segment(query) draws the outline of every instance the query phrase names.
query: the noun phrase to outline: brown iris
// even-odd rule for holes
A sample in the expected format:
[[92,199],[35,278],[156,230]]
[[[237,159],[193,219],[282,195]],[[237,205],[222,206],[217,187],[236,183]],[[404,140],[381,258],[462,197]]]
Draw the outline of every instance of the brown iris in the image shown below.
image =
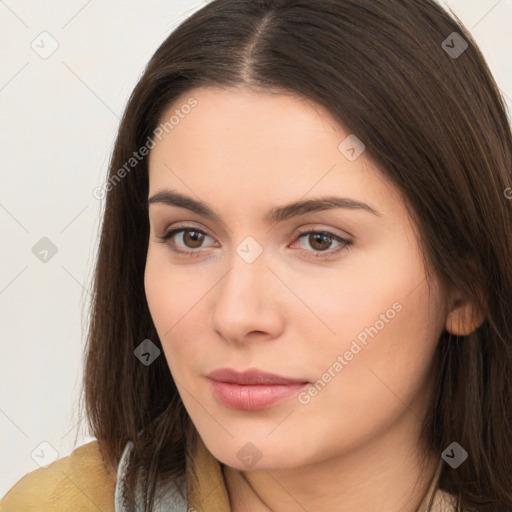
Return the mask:
[[[197,231],[192,230],[188,230],[183,232],[183,240],[186,246],[193,249],[201,247],[202,241],[203,243],[204,236],[203,234]],[[189,244],[188,238],[192,242]]]
[[[332,242],[328,236],[324,234],[318,233],[313,233],[309,235],[308,240],[312,247],[317,250],[322,251],[328,249]],[[318,244],[322,246],[318,248]],[[321,243],[324,242],[323,244]]]

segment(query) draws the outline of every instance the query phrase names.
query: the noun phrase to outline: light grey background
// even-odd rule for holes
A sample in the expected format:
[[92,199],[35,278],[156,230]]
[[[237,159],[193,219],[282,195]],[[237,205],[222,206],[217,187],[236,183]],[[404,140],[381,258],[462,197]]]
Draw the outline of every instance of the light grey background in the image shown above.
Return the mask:
[[[98,231],[104,203],[93,196],[93,189],[104,184],[109,158],[119,121],[129,95],[149,58],[174,27],[204,4],[204,0],[88,0],[0,0],[0,146],[1,150],[0,227],[2,238],[0,269],[0,326],[1,340],[0,436],[1,442],[0,497],[25,474],[73,451],[76,435],[78,446],[92,440],[84,430],[78,431],[78,399],[82,375],[83,353],[90,298],[89,290],[99,235]],[[441,4],[452,8],[474,35],[512,111],[512,0],[450,0]],[[44,263],[31,250],[44,236],[57,248],[56,255],[48,254]]]

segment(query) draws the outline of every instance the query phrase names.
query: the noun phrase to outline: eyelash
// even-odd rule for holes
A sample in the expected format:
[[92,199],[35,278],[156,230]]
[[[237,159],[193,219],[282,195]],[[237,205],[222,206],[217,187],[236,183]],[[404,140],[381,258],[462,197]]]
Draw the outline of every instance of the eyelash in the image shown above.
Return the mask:
[[[349,250],[353,242],[343,238],[331,232],[323,230],[304,230],[299,232],[297,239],[299,239],[307,234],[320,234],[343,244],[334,250],[316,251],[311,251],[302,249],[299,251],[312,254],[314,258],[326,259],[334,256],[344,251]],[[191,226],[180,226],[182,227],[175,228],[167,232],[162,236],[157,237],[161,243],[169,243],[173,252],[177,253],[183,256],[189,256],[194,257],[199,256],[201,251],[200,249],[192,251],[177,250],[172,247],[176,242],[171,243],[167,242],[175,235],[181,232],[191,231],[197,233],[207,236],[210,236],[201,229]]]

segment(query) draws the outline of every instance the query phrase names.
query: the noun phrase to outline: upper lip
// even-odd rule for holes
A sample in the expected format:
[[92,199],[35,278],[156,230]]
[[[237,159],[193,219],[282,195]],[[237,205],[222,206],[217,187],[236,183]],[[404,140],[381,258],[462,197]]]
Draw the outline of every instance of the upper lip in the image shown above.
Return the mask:
[[307,383],[308,381],[301,379],[297,379],[285,377],[279,375],[266,372],[253,368],[247,370],[242,373],[230,368],[222,368],[213,371],[207,375],[210,379],[221,382],[232,383],[242,385],[251,385],[278,384],[287,385],[301,383]]

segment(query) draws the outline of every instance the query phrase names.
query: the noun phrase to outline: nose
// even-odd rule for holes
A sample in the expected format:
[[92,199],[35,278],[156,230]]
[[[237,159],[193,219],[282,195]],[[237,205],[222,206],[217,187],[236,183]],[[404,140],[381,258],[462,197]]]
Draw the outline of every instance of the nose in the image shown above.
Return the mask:
[[285,309],[286,301],[291,299],[286,295],[283,285],[269,267],[267,259],[264,252],[251,262],[234,251],[230,267],[212,291],[210,325],[224,340],[234,343],[245,343],[250,339],[260,339],[265,340],[278,338],[284,327]]

